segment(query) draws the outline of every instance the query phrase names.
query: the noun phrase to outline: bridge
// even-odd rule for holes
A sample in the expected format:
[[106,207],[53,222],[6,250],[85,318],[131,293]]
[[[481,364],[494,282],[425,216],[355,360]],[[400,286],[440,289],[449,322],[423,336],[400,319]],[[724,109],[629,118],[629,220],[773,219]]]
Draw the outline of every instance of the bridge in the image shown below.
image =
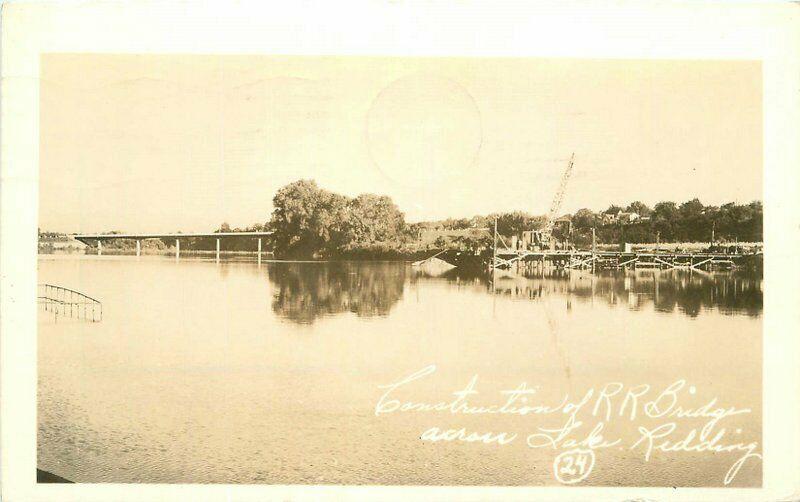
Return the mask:
[[738,252],[714,252],[624,251],[570,250],[544,250],[536,251],[505,247],[495,249],[492,263],[494,269],[510,269],[515,265],[520,269],[543,269],[548,266],[561,269],[608,268],[614,269],[651,267],[675,269],[680,268],[695,270],[714,268],[735,268],[748,258],[763,257],[762,249],[752,253]]
[[136,240],[136,256],[141,256],[141,241],[146,239],[175,240],[175,255],[177,259],[180,255],[180,240],[191,238],[216,238],[216,259],[219,260],[221,248],[221,240],[228,238],[252,237],[258,240],[258,258],[261,259],[262,253],[262,239],[273,234],[273,231],[246,231],[244,232],[191,233],[160,233],[114,234],[78,234],[72,235],[75,239],[87,245],[91,242],[96,242],[99,256],[102,254],[102,242],[113,240]]

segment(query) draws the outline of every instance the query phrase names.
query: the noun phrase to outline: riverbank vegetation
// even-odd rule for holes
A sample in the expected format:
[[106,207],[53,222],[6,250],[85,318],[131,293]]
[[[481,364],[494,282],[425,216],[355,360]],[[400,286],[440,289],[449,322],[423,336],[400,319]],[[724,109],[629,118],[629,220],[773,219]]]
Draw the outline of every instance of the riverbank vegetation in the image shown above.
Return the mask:
[[[224,223],[214,232],[273,231],[264,247],[280,258],[305,259],[417,259],[445,249],[476,254],[491,248],[496,220],[498,233],[507,241],[527,230],[542,229],[546,217],[518,211],[475,216],[466,218],[407,223],[404,214],[387,195],[366,194],[350,197],[321,188],[312,180],[298,180],[279,189],[272,199],[274,209],[268,221],[240,229]],[[651,208],[637,200],[625,206],[611,205],[607,210],[596,212],[587,208],[559,217],[554,230],[555,239],[568,242],[577,248],[588,248],[592,243],[593,230],[598,244],[703,242],[762,242],[763,210],[761,201],[740,204],[732,202],[718,206],[706,206],[696,198],[682,203],[660,202]],[[257,239],[244,237],[225,238],[224,251],[257,251]],[[213,251],[216,247],[216,238],[181,238],[181,249]],[[174,241],[143,240],[143,250],[158,252],[174,246]],[[118,250],[135,249],[135,241],[113,240],[103,244],[105,248]]]
[[[389,197],[366,194],[351,198],[322,189],[312,180],[301,180],[280,188],[273,200],[274,212],[266,227],[274,232],[272,242],[275,255],[289,257],[366,258],[391,258],[415,256],[442,249],[456,249],[462,251],[477,251],[491,246],[493,229],[496,219],[498,233],[507,239],[524,231],[541,229],[546,217],[522,212],[498,213],[467,218],[411,223],[405,222],[404,215]],[[584,209],[559,218],[553,235],[560,240],[568,240],[577,247],[591,246],[593,228],[598,244],[672,242],[709,242],[732,241],[762,242],[762,203],[757,201],[742,205],[731,202],[720,206],[705,206],[697,198],[683,203],[661,202],[651,208],[638,201],[624,206],[613,205],[601,212]]]

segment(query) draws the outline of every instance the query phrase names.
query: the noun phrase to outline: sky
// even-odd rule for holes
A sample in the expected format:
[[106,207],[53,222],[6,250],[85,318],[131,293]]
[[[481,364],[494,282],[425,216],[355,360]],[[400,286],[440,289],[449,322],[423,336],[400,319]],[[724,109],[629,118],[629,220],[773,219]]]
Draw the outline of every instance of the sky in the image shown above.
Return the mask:
[[571,154],[576,158],[560,214],[586,207],[596,211],[638,200],[650,205],[666,200],[681,202],[697,197],[705,204],[762,200],[762,110],[761,65],[754,61],[716,61],[453,58],[48,54],[41,57],[39,219],[41,230],[68,232],[199,232],[215,230],[223,221],[238,228],[270,220],[271,199],[281,186],[299,179],[314,179],[320,187],[350,196],[366,193],[389,194],[410,222],[516,210],[546,214]]

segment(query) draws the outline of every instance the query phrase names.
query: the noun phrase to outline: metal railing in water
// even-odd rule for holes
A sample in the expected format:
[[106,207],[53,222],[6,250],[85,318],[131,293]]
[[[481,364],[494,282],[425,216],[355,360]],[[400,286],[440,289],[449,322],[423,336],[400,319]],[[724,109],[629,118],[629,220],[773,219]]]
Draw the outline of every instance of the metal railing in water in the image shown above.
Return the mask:
[[48,284],[37,284],[38,288],[37,301],[39,305],[43,305],[45,310],[53,312],[57,321],[59,315],[74,318],[89,320],[93,322],[97,322],[102,321],[103,314],[102,303],[98,300],[77,291],[59,286]]

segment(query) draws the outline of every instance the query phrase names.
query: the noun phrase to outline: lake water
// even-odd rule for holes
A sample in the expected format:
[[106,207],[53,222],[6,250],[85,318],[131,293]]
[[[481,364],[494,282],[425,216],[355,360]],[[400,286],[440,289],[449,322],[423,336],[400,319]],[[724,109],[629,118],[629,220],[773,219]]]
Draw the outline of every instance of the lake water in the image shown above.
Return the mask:
[[[403,263],[301,263],[204,260],[196,258],[54,255],[39,258],[39,281],[75,289],[103,301],[103,321],[95,323],[59,316],[40,308],[38,330],[38,467],[78,482],[483,485],[557,485],[552,464],[566,446],[531,448],[525,438],[541,428],[557,428],[565,424],[565,414],[464,414],[435,411],[375,412],[385,391],[401,402],[448,402],[477,375],[470,404],[504,404],[503,391],[526,385],[528,403],[573,402],[593,391],[579,415],[584,425],[569,436],[583,440],[597,421],[605,418],[603,436],[621,443],[595,450],[596,462],[583,485],[722,486],[725,474],[743,452],[655,451],[647,461],[643,445],[633,448],[640,425],[651,429],[672,419],[619,412],[624,392],[645,384],[651,398],[681,379],[680,406],[696,409],[714,399],[713,408],[749,409],[719,421],[713,432],[725,427],[724,444],[761,442],[762,279],[745,274],[677,271],[571,272],[533,278],[501,277],[493,281],[452,271],[440,276],[422,273]],[[457,441],[422,441],[421,436],[432,428],[517,434],[508,444]],[[744,462],[730,486],[760,486],[762,462],[754,456]],[[676,418],[680,431],[669,438],[676,442],[709,418]],[[435,364],[434,372],[395,389],[379,388]],[[617,382],[626,390],[606,399],[598,399],[604,385]]]

